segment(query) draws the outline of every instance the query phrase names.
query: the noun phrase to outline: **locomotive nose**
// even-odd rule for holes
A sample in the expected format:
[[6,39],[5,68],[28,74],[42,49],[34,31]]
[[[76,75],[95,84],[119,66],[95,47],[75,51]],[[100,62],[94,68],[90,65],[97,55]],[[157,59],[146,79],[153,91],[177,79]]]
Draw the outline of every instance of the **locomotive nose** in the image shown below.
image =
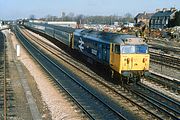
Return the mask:
[[148,70],[149,68],[149,55],[145,54],[130,54],[122,56],[122,70],[126,71],[135,70],[133,71],[140,70]]

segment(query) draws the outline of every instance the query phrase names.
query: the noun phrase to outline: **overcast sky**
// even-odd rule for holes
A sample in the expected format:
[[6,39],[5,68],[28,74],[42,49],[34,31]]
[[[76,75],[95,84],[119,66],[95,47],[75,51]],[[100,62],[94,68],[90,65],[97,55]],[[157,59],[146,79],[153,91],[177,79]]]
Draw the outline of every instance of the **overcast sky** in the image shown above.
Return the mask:
[[180,10],[180,0],[0,0],[0,19],[9,19],[28,18],[32,14],[34,15],[38,18],[47,16],[48,14],[58,16],[60,16],[62,12],[68,13],[73,12],[74,14],[95,15],[117,15],[122,16],[127,13],[131,13],[134,17],[137,13],[146,11],[147,12],[154,12],[156,8],[160,8],[160,9],[164,8],[168,8],[175,7]]

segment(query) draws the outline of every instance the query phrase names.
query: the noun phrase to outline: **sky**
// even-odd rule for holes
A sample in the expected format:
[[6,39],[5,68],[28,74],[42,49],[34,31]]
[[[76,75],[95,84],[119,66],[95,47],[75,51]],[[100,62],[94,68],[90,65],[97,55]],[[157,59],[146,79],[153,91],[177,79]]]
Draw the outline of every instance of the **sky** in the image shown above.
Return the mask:
[[76,16],[77,14],[92,15],[115,15],[122,16],[127,13],[131,13],[134,16],[139,13],[144,11],[153,13],[158,8],[162,9],[163,8],[167,8],[176,7],[179,11],[180,7],[180,0],[0,0],[0,20],[12,20],[23,18],[29,18],[29,16],[33,14],[37,18],[46,17],[44,16],[50,15],[57,16],[61,16],[61,13],[64,12],[67,14],[71,12],[73,12]]

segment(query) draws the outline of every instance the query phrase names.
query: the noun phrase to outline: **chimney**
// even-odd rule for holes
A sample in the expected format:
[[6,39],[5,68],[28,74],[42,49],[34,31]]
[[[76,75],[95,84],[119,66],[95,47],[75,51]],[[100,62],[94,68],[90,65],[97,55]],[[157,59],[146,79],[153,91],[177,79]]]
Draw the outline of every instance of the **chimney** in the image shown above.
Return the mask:
[[163,8],[162,10],[163,12],[167,11],[167,8]]
[[146,11],[144,11],[144,15],[147,15]]
[[157,7],[156,12],[159,12],[161,10],[158,8]]
[[175,7],[171,7],[170,10],[171,12],[176,11],[176,8]]

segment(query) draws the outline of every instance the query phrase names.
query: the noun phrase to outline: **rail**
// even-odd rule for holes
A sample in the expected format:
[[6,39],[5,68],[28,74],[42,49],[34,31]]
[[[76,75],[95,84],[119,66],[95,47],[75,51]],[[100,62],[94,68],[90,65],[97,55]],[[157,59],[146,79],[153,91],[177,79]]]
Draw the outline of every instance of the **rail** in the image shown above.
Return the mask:
[[15,33],[20,40],[22,39],[22,43],[31,54],[42,66],[56,81],[66,92],[66,93],[70,95],[75,102],[80,106],[81,106],[82,110],[83,111],[92,119],[100,119],[98,118],[105,119],[126,119],[122,114],[115,110],[104,101],[98,98],[98,96],[93,93],[98,91],[91,90],[93,89],[86,85],[77,78],[64,70],[63,70],[62,66],[58,65],[56,62],[51,59],[51,60],[47,57],[39,50],[32,45],[32,43],[28,42],[25,37],[21,34],[20,35],[19,31]]
[[7,96],[6,80],[6,57],[5,42],[5,37],[3,33],[1,31],[0,33],[0,56],[1,54],[0,59],[1,57],[0,64],[1,65],[0,72],[1,70],[0,76],[1,76],[0,80],[1,88],[1,92],[0,90],[1,97],[0,99],[3,99],[1,103],[2,107],[2,111],[3,115],[2,113],[3,118],[0,118],[6,120],[7,118],[7,99],[6,94]]
[[155,106],[157,110],[158,110],[166,114],[166,116],[169,116],[168,120],[169,119],[173,119],[175,120],[180,118],[180,103],[166,96],[151,88],[147,86],[140,83],[136,83],[138,84],[136,85],[135,86],[131,88],[131,91],[138,95],[142,97],[147,101]]
[[[145,107],[138,103],[137,103],[129,98],[129,97],[124,94],[120,93],[123,91],[119,92],[119,90],[117,90],[117,86],[115,89],[114,86],[109,83],[107,83],[104,81],[102,81],[91,75],[83,69],[80,68],[76,65],[78,64],[73,64],[71,60],[68,58],[64,56],[72,57],[70,56],[69,55],[65,53],[60,50],[57,49],[57,48],[50,44],[48,44],[48,46],[46,42],[44,42],[40,39],[36,37],[31,34],[31,35],[26,32],[24,32],[25,34],[26,35],[31,39],[37,42],[37,44],[38,44],[43,47],[43,48],[47,50],[56,56],[72,66],[85,74],[91,78],[97,81],[102,85],[109,89],[109,90],[113,91],[113,93],[122,97],[126,100],[130,102],[134,105],[138,106],[138,108],[140,108],[144,110],[145,112],[149,113],[159,119],[163,119],[162,118],[152,112]],[[59,53],[53,52],[55,51],[62,52],[60,53],[64,55],[63,56],[58,54]],[[46,44],[46,45],[42,45],[45,44]],[[49,45],[50,47],[48,47]],[[51,48],[51,51],[50,49]]]
[[[6,50],[5,46],[6,46],[4,42],[4,120],[8,119],[7,118],[7,99],[6,94],[7,96],[7,91],[6,88],[7,90],[6,85]],[[5,43],[5,39],[4,37],[4,41]]]
[[180,70],[180,66],[179,68],[180,64],[180,58],[179,57],[171,56],[167,54],[158,53],[154,52],[151,51],[150,54],[151,61],[156,63],[164,65],[170,67]]
[[147,77],[148,80],[153,81],[159,84],[164,86],[165,87],[171,88],[171,90],[175,90],[173,91],[179,93],[180,91],[180,80],[176,79],[177,78],[172,78],[168,76],[163,75],[152,71],[150,71],[150,75],[148,76]]

